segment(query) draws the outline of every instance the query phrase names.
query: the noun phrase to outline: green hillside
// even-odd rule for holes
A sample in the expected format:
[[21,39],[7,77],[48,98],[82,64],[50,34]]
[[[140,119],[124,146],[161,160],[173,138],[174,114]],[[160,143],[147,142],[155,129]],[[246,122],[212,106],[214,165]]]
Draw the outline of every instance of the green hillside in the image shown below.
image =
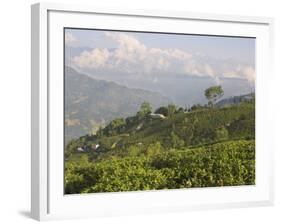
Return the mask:
[[80,73],[70,67],[66,67],[65,72],[65,142],[67,143],[72,139],[91,133],[95,133],[97,129],[117,117],[126,117],[134,115],[136,113],[142,102],[147,101],[151,104],[154,109],[162,105],[166,105],[172,101],[158,93],[139,89],[128,88],[113,82],[95,79]]
[[99,129],[95,135],[86,135],[70,142],[67,146],[65,152],[66,163],[65,178],[65,193],[77,193],[144,190],[155,189],[170,189],[192,187],[247,185],[255,184],[255,105],[253,100],[221,108],[213,106],[195,106],[188,110],[171,105],[159,108],[153,114],[149,104],[145,102],[134,116],[114,119],[105,127]]

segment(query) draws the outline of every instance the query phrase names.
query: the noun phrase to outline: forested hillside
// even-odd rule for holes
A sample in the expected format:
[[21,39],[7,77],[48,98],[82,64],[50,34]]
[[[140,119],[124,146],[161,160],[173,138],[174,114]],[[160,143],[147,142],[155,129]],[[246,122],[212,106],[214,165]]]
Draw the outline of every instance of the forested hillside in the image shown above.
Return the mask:
[[136,114],[125,118],[116,118],[103,128],[99,129],[95,135],[86,135],[70,142],[65,149],[66,168],[65,173],[65,190],[66,194],[77,193],[124,191],[185,188],[194,187],[248,185],[255,184],[255,98],[232,105],[223,107],[216,107],[214,101],[205,106],[195,105],[189,109],[178,107],[172,104],[160,107],[153,112],[149,103],[144,102]]

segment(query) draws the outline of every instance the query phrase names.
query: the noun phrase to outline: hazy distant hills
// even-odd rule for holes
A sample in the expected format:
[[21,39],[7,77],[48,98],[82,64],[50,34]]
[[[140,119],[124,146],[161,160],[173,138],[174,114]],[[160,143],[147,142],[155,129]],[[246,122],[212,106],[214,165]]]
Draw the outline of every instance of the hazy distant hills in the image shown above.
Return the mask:
[[137,78],[137,75],[131,74],[123,74],[117,71],[111,72],[100,70],[93,69],[85,71],[85,74],[95,79],[99,79],[111,81],[123,86],[127,86],[131,88],[141,89],[159,93],[163,96],[165,96],[173,101],[177,105],[183,107],[188,107],[198,103],[203,104],[207,103],[204,93],[205,89],[209,88],[210,86],[217,85],[221,85],[224,91],[224,98],[228,98],[233,96],[237,96],[247,94],[255,91],[254,87],[245,79],[231,78],[222,78],[220,83],[216,83],[209,77],[201,77],[178,74],[171,74],[161,75],[157,73],[150,77],[145,76],[145,75],[141,78]]
[[249,101],[255,98],[255,94],[254,93],[251,93],[247,94],[238,96],[228,97],[230,98],[225,98],[221,100],[216,103],[216,106],[221,107],[234,105],[238,104],[242,102]]
[[118,117],[126,117],[134,115],[138,110],[141,104],[145,101],[149,102],[154,109],[160,106],[169,104],[168,103],[172,101],[156,92],[139,89],[131,89],[112,82],[94,79],[86,75],[81,74],[69,67],[66,67],[65,76],[65,137],[66,143],[71,139],[90,133],[95,132],[100,125],[103,125],[112,120]]
[[[239,78],[227,78],[221,77],[217,83],[212,77],[204,76],[195,76],[191,74],[171,73],[160,73],[156,71],[149,75],[145,74],[140,74],[128,73],[114,69],[80,68],[83,73],[94,79],[112,81],[120,85],[132,88],[141,89],[159,93],[164,96],[170,99],[177,105],[183,107],[189,107],[195,104],[206,104],[207,101],[204,95],[204,91],[211,86],[216,85],[221,85],[224,91],[224,98],[228,98],[234,96],[244,95],[255,91],[254,85],[245,79]],[[89,51],[95,48],[79,47],[65,47],[66,65],[70,65],[70,67],[76,67],[71,60],[74,56],[80,55],[84,51]],[[112,49],[108,49],[110,52],[114,50],[113,47]]]

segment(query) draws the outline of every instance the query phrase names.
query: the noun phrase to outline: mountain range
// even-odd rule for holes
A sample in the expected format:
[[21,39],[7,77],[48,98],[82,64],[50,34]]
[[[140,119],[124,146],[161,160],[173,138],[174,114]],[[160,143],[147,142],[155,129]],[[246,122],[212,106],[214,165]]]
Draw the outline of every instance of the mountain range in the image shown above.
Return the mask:
[[156,92],[123,86],[113,82],[95,79],[86,75],[80,73],[70,67],[65,67],[65,103],[64,107],[65,111],[65,143],[67,144],[71,139],[79,137],[86,134],[94,133],[100,126],[104,126],[110,121],[118,117],[126,117],[134,115],[138,110],[143,102],[146,101],[150,103],[153,109],[155,109],[163,105],[171,103],[170,99]]

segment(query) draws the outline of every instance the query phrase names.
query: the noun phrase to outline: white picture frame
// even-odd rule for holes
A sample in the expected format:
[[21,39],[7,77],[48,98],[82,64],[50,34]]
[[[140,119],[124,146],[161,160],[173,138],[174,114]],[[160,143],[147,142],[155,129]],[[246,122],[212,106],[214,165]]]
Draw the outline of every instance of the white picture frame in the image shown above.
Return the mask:
[[[34,219],[42,220],[107,216],[161,212],[175,212],[198,209],[207,209],[237,207],[262,206],[273,204],[273,150],[270,132],[271,124],[270,108],[266,107],[268,94],[271,84],[272,72],[273,26],[273,18],[207,14],[184,12],[173,12],[140,10],[100,9],[90,6],[39,3],[31,6],[32,20],[32,146],[31,152],[32,156],[31,173],[32,180],[31,187],[31,214]],[[256,96],[256,172],[257,182],[255,186],[248,186],[217,188],[170,190],[139,192],[105,193],[82,195],[63,195],[63,150],[61,137],[63,130],[63,93],[63,50],[62,46],[63,40],[63,27],[78,27],[128,30],[157,31],[236,36],[249,36],[257,38],[256,63],[257,67]]]

